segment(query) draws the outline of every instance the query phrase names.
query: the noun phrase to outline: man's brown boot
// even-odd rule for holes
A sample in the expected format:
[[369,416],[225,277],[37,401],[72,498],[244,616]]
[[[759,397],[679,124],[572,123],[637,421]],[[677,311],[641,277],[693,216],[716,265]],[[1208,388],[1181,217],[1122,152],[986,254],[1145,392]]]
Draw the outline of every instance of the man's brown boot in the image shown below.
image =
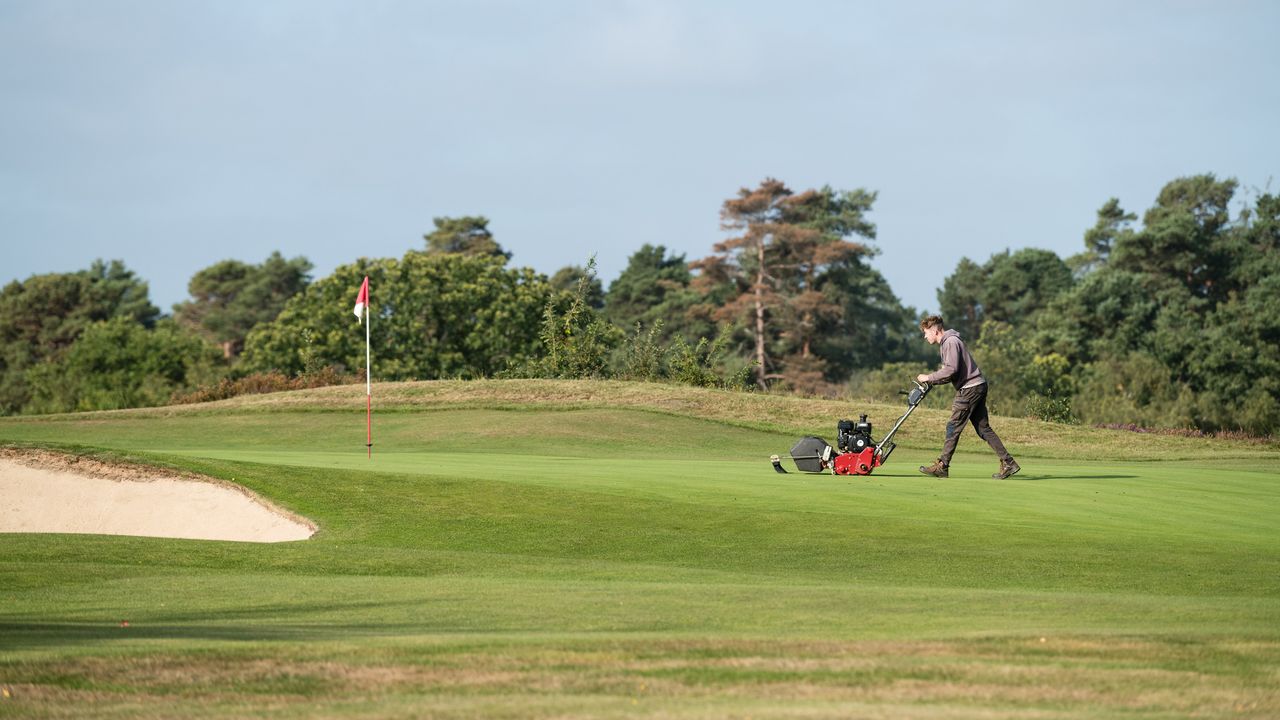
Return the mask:
[[1007,461],[1002,461],[1000,471],[992,475],[993,478],[998,479],[1005,479],[1015,474],[1020,471],[1020,466],[1011,458]]
[[948,466],[943,464],[941,458],[928,466],[920,466],[919,471],[924,474],[939,478],[949,478],[949,473]]

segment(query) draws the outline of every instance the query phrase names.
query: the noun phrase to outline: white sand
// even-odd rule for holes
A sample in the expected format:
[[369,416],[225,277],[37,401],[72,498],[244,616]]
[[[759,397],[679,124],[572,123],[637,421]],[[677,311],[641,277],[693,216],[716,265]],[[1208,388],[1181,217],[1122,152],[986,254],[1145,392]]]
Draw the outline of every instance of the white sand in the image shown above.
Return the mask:
[[14,458],[0,456],[0,532],[23,533],[78,533],[257,542],[276,542],[308,539],[315,531],[314,526],[272,507],[243,488],[229,484],[168,477],[148,477],[136,469],[104,475],[101,464],[59,461],[50,463],[47,457]]

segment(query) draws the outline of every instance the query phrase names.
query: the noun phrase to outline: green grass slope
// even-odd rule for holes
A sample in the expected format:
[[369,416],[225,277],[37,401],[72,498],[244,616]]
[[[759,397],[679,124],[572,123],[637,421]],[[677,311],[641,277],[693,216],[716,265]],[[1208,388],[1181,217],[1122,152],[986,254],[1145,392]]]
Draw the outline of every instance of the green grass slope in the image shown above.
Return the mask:
[[[849,404],[625,383],[492,381],[472,383],[409,383],[376,388],[375,457],[364,456],[363,387],[341,387],[175,408],[0,420],[0,446],[45,448],[161,466],[235,481],[320,525],[313,540],[275,545],[74,535],[0,535],[0,716],[29,717],[1049,717],[1274,717],[1280,714],[1280,484],[1275,444],[1146,436],[997,417],[993,422],[1025,468],[1011,480],[991,480],[995,457],[967,433],[948,480],[927,479],[913,469],[934,456],[945,414],[931,409],[912,415],[890,464],[863,478],[773,473],[765,459],[807,433],[832,437],[835,420],[860,411]],[[866,406],[879,435],[902,408]]]

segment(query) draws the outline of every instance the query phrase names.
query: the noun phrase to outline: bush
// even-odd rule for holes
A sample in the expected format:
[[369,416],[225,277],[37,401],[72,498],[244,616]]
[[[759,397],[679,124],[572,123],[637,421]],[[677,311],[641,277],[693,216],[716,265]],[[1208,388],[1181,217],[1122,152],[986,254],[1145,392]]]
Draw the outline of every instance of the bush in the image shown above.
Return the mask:
[[25,374],[33,395],[27,411],[42,413],[106,410],[164,405],[173,394],[212,380],[224,372],[221,352],[210,343],[166,320],[149,329],[130,317],[118,317],[90,325],[60,359],[35,366]]
[[541,342],[541,355],[521,364],[502,374],[506,376],[544,378],[577,379],[605,378],[609,376],[608,357],[620,342],[622,331],[601,319],[590,306],[589,295],[595,275],[595,260],[592,256],[572,295],[554,294],[546,301],[538,337]]
[[656,382],[666,379],[668,348],[663,347],[659,341],[663,326],[663,321],[659,320],[645,333],[641,322],[636,322],[634,335],[629,336],[622,349],[621,368],[616,375],[619,379],[649,382]]
[[1069,364],[1066,358],[1056,353],[1045,355],[1036,355],[1022,374],[1022,389],[1027,392],[1023,402],[1027,414],[1043,421],[1073,424],[1079,422],[1073,413],[1072,400],[1074,393],[1074,383],[1070,374]]
[[652,382],[666,381],[702,387],[738,389],[749,386],[749,367],[729,371],[725,350],[732,334],[729,328],[721,328],[714,340],[703,338],[693,347],[681,335],[675,335],[670,346],[664,347],[661,342],[663,323],[657,320],[647,333],[638,321],[633,335],[629,335],[601,318],[590,306],[589,293],[595,274],[595,261],[591,258],[573,293],[555,295],[546,302],[539,332],[541,351],[537,358],[510,366],[499,377],[581,379],[611,378]]
[[722,328],[713,341],[703,337],[693,348],[680,336],[676,336],[670,349],[670,366],[669,379],[674,382],[700,387],[742,390],[755,387],[751,375],[751,366],[745,366],[736,371],[726,371],[725,349],[733,333],[730,328]]
[[1087,366],[1083,371],[1079,390],[1075,398],[1075,411],[1082,420],[1089,423],[1133,424],[1146,427],[1195,428],[1196,398],[1191,389],[1184,384],[1175,381],[1167,367],[1157,359],[1145,353],[1135,352],[1121,357],[1105,357]]
[[1068,397],[1062,397],[1044,396],[1037,393],[1033,393],[1024,400],[1029,415],[1043,421],[1067,424],[1079,424],[1079,419],[1075,417],[1072,406],[1072,400]]
[[375,368],[381,380],[396,380],[487,377],[533,356],[538,348],[538,320],[550,292],[546,279],[528,268],[506,268],[504,257],[408,251],[401,259],[364,259],[341,267],[290,299],[276,320],[256,326],[248,335],[241,366],[247,372],[279,371],[292,375],[327,365],[362,372],[366,362],[365,331],[351,312],[356,293],[366,275],[370,280],[370,309]]
[[277,371],[257,372],[238,378],[224,378],[217,384],[201,388],[188,393],[175,393],[170,399],[170,404],[189,404],[216,401],[249,394],[261,394],[363,382],[363,376],[344,374],[335,367],[327,366],[314,372],[291,377]]

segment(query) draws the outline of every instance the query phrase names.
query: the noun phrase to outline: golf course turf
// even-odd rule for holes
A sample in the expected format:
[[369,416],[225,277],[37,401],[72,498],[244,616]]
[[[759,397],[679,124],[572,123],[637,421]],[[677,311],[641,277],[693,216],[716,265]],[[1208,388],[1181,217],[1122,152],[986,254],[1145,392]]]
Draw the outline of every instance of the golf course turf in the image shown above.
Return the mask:
[[0,420],[0,445],[12,454],[35,448],[230,480],[319,526],[309,541],[265,544],[86,535],[0,534],[0,717],[557,718],[568,717],[1269,718],[1280,710],[1280,444],[1130,433],[996,417],[992,422],[1024,469],[1010,480],[990,479],[999,463],[968,430],[946,480],[915,472],[935,457],[946,413],[925,407],[911,417],[888,464],[866,478],[774,473],[767,460],[807,433],[833,440],[835,420],[868,411],[880,436],[903,408],[630,383],[482,381],[375,385],[374,454],[365,457],[363,385],[239,398],[207,405]]

